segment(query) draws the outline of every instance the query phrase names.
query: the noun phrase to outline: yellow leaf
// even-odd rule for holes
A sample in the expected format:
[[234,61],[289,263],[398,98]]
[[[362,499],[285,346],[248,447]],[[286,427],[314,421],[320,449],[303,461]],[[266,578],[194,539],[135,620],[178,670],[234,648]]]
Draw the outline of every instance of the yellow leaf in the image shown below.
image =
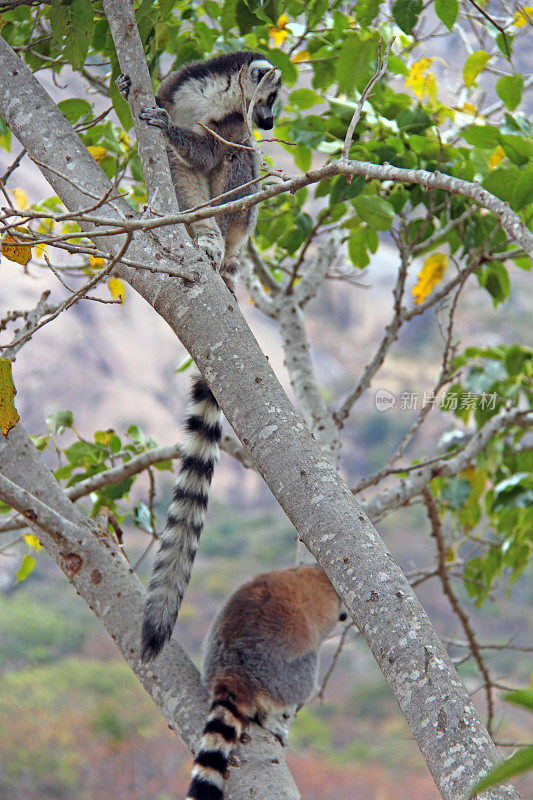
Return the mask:
[[111,439],[114,434],[114,429],[109,429],[105,431],[100,430],[95,432],[94,437],[96,443],[106,446],[108,445]]
[[530,24],[533,19],[533,6],[525,6],[516,12],[512,24],[517,27],[524,27],[528,24]]
[[89,259],[91,267],[96,268],[102,267],[105,263],[105,259],[91,255],[89,255]]
[[113,298],[120,299],[123,303],[125,296],[125,288],[123,283],[120,279],[116,278],[110,278],[108,282],[108,287],[110,291]]
[[303,61],[307,61],[311,59],[311,53],[307,50],[301,50],[294,55],[291,60],[294,63],[299,63]]
[[491,155],[489,161],[489,169],[491,170],[495,168],[501,161],[506,155],[504,150],[501,145],[498,145]]
[[445,553],[445,561],[450,563],[455,561],[455,552],[453,548],[451,547],[447,547]]
[[469,88],[476,85],[475,80],[479,74],[485,67],[490,57],[489,53],[483,50],[479,50],[472,53],[466,60],[463,70],[463,77],[466,87]]
[[269,35],[273,38],[275,47],[279,47],[287,37],[288,33],[285,29],[288,19],[287,15],[283,14],[279,17],[276,25],[269,26]]
[[[18,241],[14,232],[8,233],[3,238],[0,250],[3,256],[9,260],[20,264],[24,266],[28,263],[31,257],[31,246],[27,244]],[[29,229],[25,227],[18,227],[14,230],[25,233],[29,233]]]
[[42,546],[38,538],[33,534],[27,534],[23,537],[29,546],[34,547],[37,552],[41,549]]
[[445,272],[447,265],[447,258],[446,254],[440,253],[435,253],[427,258],[422,269],[418,275],[418,281],[412,292],[416,304],[421,304],[429,295],[437,283],[439,283]]
[[99,163],[106,157],[107,153],[106,149],[101,146],[88,146],[88,150],[98,163]]
[[20,210],[28,209],[28,202],[26,194],[23,189],[19,188],[15,188],[13,192],[17,208]]
[[5,437],[9,431],[16,424],[19,419],[19,415],[15,407],[13,400],[16,393],[16,389],[13,382],[12,373],[12,365],[10,359],[0,359],[0,426]]
[[431,100],[435,102],[437,91],[437,83],[434,74],[429,69],[435,58],[424,57],[415,62],[411,67],[409,71],[409,75],[405,81],[406,88],[411,88],[416,96],[421,99],[424,95],[428,95]]
[[269,33],[274,41],[274,46],[279,47],[287,37],[288,35],[287,31],[283,30],[279,30],[273,26],[269,26]]

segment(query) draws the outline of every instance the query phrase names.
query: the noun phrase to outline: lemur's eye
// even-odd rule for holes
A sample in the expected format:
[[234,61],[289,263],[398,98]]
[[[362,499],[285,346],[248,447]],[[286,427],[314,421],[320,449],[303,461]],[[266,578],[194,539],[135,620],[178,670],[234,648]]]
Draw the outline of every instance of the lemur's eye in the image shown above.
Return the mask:
[[273,92],[268,98],[267,101],[268,105],[273,105],[274,101],[275,103],[276,96]]

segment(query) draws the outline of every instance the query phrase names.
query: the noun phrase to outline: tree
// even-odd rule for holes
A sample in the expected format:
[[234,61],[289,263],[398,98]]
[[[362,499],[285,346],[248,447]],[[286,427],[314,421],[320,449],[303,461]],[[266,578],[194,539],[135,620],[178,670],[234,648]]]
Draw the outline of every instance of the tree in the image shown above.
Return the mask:
[[[507,566],[514,581],[529,559],[531,544],[531,458],[522,436],[530,424],[532,352],[521,346],[471,347],[458,355],[453,320],[466,283],[475,278],[499,304],[509,293],[509,264],[528,269],[531,253],[531,130],[517,108],[527,84],[511,60],[529,23],[528,9],[500,20],[475,4],[437,3],[423,12],[421,2],[360,2],[353,8],[339,2],[227,3],[171,4],[144,0],[134,9],[114,1],[41,4],[4,0],[0,63],[0,111],[5,122],[2,142],[9,147],[11,131],[24,148],[4,174],[3,254],[23,264],[39,257],[65,284],[65,276],[38,247],[64,249],[87,280],[58,304],[43,296],[34,309],[5,316],[1,329],[20,317],[25,322],[4,350],[0,498],[20,515],[9,520],[4,530],[29,525],[106,627],[170,724],[193,748],[205,711],[205,693],[186,653],[174,641],[152,668],[138,663],[138,634],[143,592],[115,538],[115,505],[142,469],[179,454],[178,447],[153,451],[137,437],[128,451],[111,434],[69,450],[67,468],[53,476],[32,442],[16,420],[9,363],[38,330],[108,278],[115,296],[124,290],[122,279],[132,286],[176,332],[208,381],[239,441],[226,440],[225,447],[260,473],[295,526],[300,539],[323,566],[367,642],[395,694],[443,798],[460,796],[498,760],[496,750],[408,581],[385,548],[371,521],[417,498],[423,498],[437,547],[436,573],[461,619],[468,645],[484,677],[491,725],[492,685],[473,632],[453,590],[440,514],[446,512],[467,536],[479,525],[492,531],[473,559],[458,565],[470,594],[481,603]],[[275,133],[299,171],[290,176],[264,158],[264,188],[254,197],[184,213],[177,210],[161,136],[138,120],[140,108],[154,104],[152,84],[169,53],[173,66],[243,43],[266,51],[291,88]],[[427,420],[435,402],[427,397],[416,420],[383,467],[350,490],[335,471],[343,428],[356,403],[371,384],[403,326],[437,306],[445,311],[441,365],[430,397],[442,395],[457,422],[465,422],[450,448],[413,465],[405,464],[404,450]],[[393,315],[360,379],[331,413],[324,401],[311,360],[302,311],[327,277],[349,282],[390,239],[397,247],[399,264],[393,295]],[[242,269],[247,288],[257,307],[278,322],[295,397],[306,425],[286,397],[231,296],[187,238],[180,223],[262,200],[262,217]],[[437,84],[438,60],[422,55],[428,21],[453,32],[473,25],[475,48],[463,64],[460,106],[445,105]],[[246,765],[229,778],[232,796],[243,797],[252,785],[270,797],[298,797],[277,746],[256,729]],[[70,98],[56,106],[30,71],[46,68],[56,75],[70,65],[112,106],[120,125],[109,121],[110,107],[96,113],[86,99]],[[58,196],[26,209],[13,204],[6,183],[27,152]],[[471,101],[478,96],[477,83],[496,71],[498,101],[479,110]],[[120,70],[131,76],[130,109],[118,95],[114,81]],[[405,287],[414,258],[425,257],[411,303]],[[73,501],[94,491],[99,493],[90,520]],[[487,797],[517,797],[508,785],[489,790]],[[353,495],[372,485],[378,490],[361,505]],[[67,414],[50,420],[53,429],[72,424]],[[136,146],[125,132],[134,123]]]

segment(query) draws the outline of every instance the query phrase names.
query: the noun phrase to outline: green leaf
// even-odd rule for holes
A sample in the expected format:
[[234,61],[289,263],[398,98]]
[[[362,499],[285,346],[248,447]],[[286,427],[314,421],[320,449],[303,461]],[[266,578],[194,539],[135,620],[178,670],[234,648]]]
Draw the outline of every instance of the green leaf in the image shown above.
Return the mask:
[[92,108],[91,104],[85,100],[78,98],[71,98],[66,100],[65,100],[58,103],[58,107],[65,115],[70,124],[73,125],[77,122],[80,117],[84,116],[90,112]]
[[478,273],[478,278],[480,285],[484,287],[492,297],[495,306],[503,302],[508,299],[510,290],[510,279],[506,267],[500,262],[491,262]]
[[116,84],[116,79],[121,71],[115,56],[113,60],[113,66],[109,86],[109,94],[115,111],[124,130],[128,130],[132,127],[133,123],[128,102],[123,98]]
[[312,151],[307,147],[299,143],[295,148],[291,148],[291,152],[293,156],[295,164],[302,172],[306,172],[311,167],[312,159]]
[[461,134],[468,143],[476,147],[485,148],[494,148],[501,142],[501,134],[499,129],[494,126],[486,125],[472,125],[465,128]]
[[362,35],[356,32],[349,32],[341,48],[336,64],[336,73],[341,93],[351,94],[355,88],[362,90],[371,76],[373,70],[371,65],[377,52],[377,40],[375,36]]
[[268,51],[268,59],[281,71],[283,82],[293,86],[298,76],[298,71],[295,65],[291,61],[288,55],[280,49],[274,49]]
[[410,34],[412,30],[418,21],[418,17],[423,8],[423,4],[422,0],[396,0],[392,9],[393,18],[404,33]]
[[514,75],[501,77],[496,84],[496,91],[498,95],[503,101],[508,109],[512,111],[518,106],[521,100],[524,82],[524,77],[518,73]]
[[532,356],[532,351],[528,349],[524,348],[519,345],[511,345],[505,354],[504,363],[508,374],[513,377],[523,372],[525,366]]
[[447,500],[451,507],[455,510],[462,508],[470,496],[471,490],[471,484],[467,479],[459,477],[451,479],[442,491],[442,495],[443,499]]
[[511,204],[514,210],[520,210],[533,202],[533,170],[528,170],[520,175],[514,186],[514,190]]
[[5,122],[0,118],[0,145],[4,150],[10,151],[11,139],[11,132]]
[[34,558],[28,555],[25,555],[19,568],[16,573],[16,579],[18,583],[26,579],[33,570],[35,566],[36,562]]
[[506,693],[503,697],[507,701],[527,708],[533,710],[533,689],[524,689]]
[[498,197],[505,202],[514,203],[516,184],[521,176],[520,170],[512,164],[511,166],[499,169],[494,169],[483,179],[482,184],[487,190]]
[[93,12],[90,0],[74,0],[70,3],[64,5],[54,0],[50,13],[50,20],[52,28],[54,44],[60,49],[63,44],[63,53],[74,69],[81,69],[85,61],[94,30]]
[[345,177],[341,175],[333,178],[332,182],[331,197],[331,203],[341,202],[359,195],[366,188],[367,182],[363,176],[354,176],[350,184],[347,182]]
[[521,749],[512,756],[497,766],[476,784],[471,791],[470,796],[471,797],[493,785],[500,783],[529,769],[533,768],[533,748],[532,746]]
[[154,465],[155,469],[162,471],[167,470],[172,471],[172,462],[171,458],[166,460],[154,463]]
[[435,0],[435,12],[440,19],[448,29],[451,31],[456,20],[458,13],[459,5],[458,0]]
[[315,92],[311,89],[307,88],[301,88],[290,93],[289,98],[290,104],[301,110],[305,110],[322,101],[322,98]]
[[30,435],[30,438],[37,450],[42,451],[46,449],[48,440],[48,436],[44,435]]
[[71,464],[75,466],[89,466],[101,463],[104,458],[107,450],[102,446],[83,441],[78,441],[73,444],[64,451],[66,457]]
[[364,195],[356,198],[353,202],[354,206],[362,219],[370,225],[379,230],[386,230],[390,229],[395,212],[392,204],[383,198],[373,195]]
[[116,500],[120,499],[128,493],[133,483],[134,479],[132,478],[128,478],[118,483],[113,484],[98,490],[97,495],[98,493],[99,498],[105,502],[105,504],[111,504]]
[[365,268],[369,263],[369,258],[363,229],[351,235],[348,242],[348,251],[350,259],[356,268]]
[[57,481],[70,478],[72,473],[73,466],[70,463],[69,465],[65,465],[59,468],[54,472],[54,476]]
[[109,442],[109,448],[112,453],[119,453],[122,448],[122,443],[119,437],[115,434],[113,434]]
[[484,68],[490,58],[489,53],[484,50],[479,50],[471,54],[466,61],[463,70],[463,79],[467,88],[470,88],[475,85],[475,79]]
[[355,10],[355,18],[364,28],[370,25],[376,17],[379,12],[382,0],[359,0]]
[[65,411],[59,411],[46,417],[46,423],[51,432],[56,434],[60,434],[67,428],[72,427],[74,421],[72,412],[67,410]]

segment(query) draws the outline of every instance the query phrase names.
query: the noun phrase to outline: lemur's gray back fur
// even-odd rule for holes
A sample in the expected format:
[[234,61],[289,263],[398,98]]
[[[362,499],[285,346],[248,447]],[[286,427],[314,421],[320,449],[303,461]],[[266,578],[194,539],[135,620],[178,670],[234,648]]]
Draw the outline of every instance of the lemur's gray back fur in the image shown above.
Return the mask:
[[[231,193],[223,200],[234,200],[257,191],[257,184],[242,186],[259,177],[259,168],[255,151],[227,145],[200,126],[200,122],[228,143],[247,144],[248,133],[243,114],[242,90],[247,105],[255,93],[253,120],[258,127],[273,128],[272,110],[281,82],[280,74],[262,54],[249,50],[215,56],[207,61],[188,64],[162,81],[157,94],[158,109],[142,109],[141,118],[163,129],[180,211],[186,210],[225,193]],[[188,435],[183,446],[184,455],[154,567],[144,614],[142,633],[142,660],[148,661],[156,657],[171,635],[189,579],[206,513],[209,489],[221,433],[221,413],[214,397],[202,377],[198,375],[193,379],[192,398],[187,420]],[[230,290],[234,290],[240,248],[255,226],[258,211],[256,206],[251,209],[234,212],[194,223],[187,229],[221,273]]]

